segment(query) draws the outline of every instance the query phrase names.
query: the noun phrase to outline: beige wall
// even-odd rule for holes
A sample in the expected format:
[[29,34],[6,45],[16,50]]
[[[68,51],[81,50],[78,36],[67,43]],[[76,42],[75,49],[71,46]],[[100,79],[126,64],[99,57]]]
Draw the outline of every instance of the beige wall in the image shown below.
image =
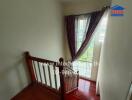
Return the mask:
[[63,6],[64,14],[65,15],[80,14],[87,13],[101,9],[103,9],[101,8],[107,5],[109,5],[111,0],[69,0],[71,1],[66,0],[68,1],[66,2],[67,1],[63,2]]
[[128,1],[122,0],[113,0],[112,3],[114,4],[118,4],[125,7],[125,15],[122,17],[111,17],[113,16],[109,15],[108,27],[105,40],[103,47],[103,49],[101,55],[101,61],[99,69],[99,76],[98,78],[100,86],[101,100],[126,100],[127,94],[129,90],[130,82],[131,80],[132,82],[132,52],[131,54],[132,48],[132,30],[131,26],[132,22],[131,17],[132,19],[132,14],[131,10],[132,8],[131,3],[132,5],[132,0],[126,0]]
[[29,80],[27,76],[26,69],[22,53],[25,51],[30,51],[32,55],[36,56],[53,60],[58,60],[60,56],[64,57],[63,40],[63,28],[61,8],[59,3],[55,0],[0,0],[0,100],[8,100],[28,84]]

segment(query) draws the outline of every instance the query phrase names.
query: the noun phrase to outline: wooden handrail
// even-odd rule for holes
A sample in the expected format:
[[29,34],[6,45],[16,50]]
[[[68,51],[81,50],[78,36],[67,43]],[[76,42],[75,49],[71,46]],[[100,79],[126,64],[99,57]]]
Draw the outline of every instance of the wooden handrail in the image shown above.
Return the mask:
[[29,52],[25,52],[25,56],[27,54],[28,55],[28,59],[30,59],[38,62],[47,63],[57,63],[57,62],[49,60],[36,57],[32,56],[31,56]]
[[69,67],[65,66],[62,66],[69,70],[73,72],[75,71]]
[[28,58],[38,62],[47,63],[58,63],[50,60],[49,60],[36,57],[31,56]]

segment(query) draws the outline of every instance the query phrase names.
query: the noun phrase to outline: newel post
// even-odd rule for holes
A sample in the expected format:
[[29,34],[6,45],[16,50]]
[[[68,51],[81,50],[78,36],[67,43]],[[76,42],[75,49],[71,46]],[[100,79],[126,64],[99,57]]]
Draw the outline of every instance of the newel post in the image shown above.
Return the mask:
[[60,58],[59,61],[59,66],[60,80],[60,86],[61,96],[61,100],[64,100],[65,98],[65,92],[64,81],[63,68],[64,59],[62,58]]
[[29,53],[30,52],[26,52],[24,53],[26,62],[28,69],[31,80],[31,82],[34,82],[35,81],[35,77],[32,63],[32,60],[30,59],[31,57]]

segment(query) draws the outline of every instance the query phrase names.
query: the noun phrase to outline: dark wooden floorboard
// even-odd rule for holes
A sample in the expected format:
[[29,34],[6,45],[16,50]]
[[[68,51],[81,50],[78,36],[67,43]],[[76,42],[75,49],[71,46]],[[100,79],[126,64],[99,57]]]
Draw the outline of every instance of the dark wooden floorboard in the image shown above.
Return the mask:
[[[12,99],[10,100],[60,100],[59,95],[58,96],[55,92],[51,92],[50,90],[43,86],[35,83],[35,84],[30,85],[22,91]],[[79,79],[79,85],[78,90],[76,90],[70,93],[65,95],[65,100],[100,100],[100,97],[98,96],[96,96],[96,84],[93,82],[81,79]]]
[[27,87],[17,95],[13,98],[10,100],[60,100],[60,98],[57,94],[52,92],[43,86],[41,85],[39,85],[35,83],[36,84],[32,84]]

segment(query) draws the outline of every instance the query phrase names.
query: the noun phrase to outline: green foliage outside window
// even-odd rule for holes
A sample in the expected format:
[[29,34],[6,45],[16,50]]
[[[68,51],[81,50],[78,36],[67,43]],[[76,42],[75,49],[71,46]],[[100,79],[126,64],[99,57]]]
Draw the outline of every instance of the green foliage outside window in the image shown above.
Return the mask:
[[80,61],[85,61],[92,62],[93,55],[94,41],[94,37],[91,42],[89,44],[87,49],[86,50],[79,58]]

